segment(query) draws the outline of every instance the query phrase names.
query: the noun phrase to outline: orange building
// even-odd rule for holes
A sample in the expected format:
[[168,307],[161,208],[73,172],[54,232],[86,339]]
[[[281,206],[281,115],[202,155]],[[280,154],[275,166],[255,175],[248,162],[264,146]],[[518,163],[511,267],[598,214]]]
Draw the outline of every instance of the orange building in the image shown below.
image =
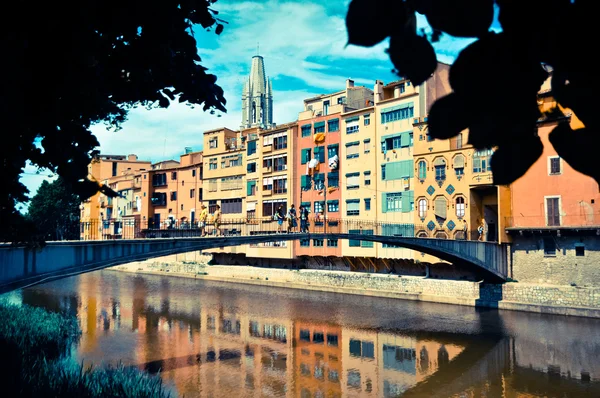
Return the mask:
[[[537,133],[544,146],[543,154],[531,167],[525,175],[511,185],[512,197],[512,217],[506,221],[507,232],[513,236],[513,278],[521,282],[545,283],[578,286],[600,285],[600,270],[597,265],[600,261],[600,193],[598,184],[591,178],[576,171],[558,156],[549,140],[549,135],[560,120],[553,118],[545,118],[539,121]],[[550,80],[548,79],[539,95],[538,104],[543,112],[558,106],[550,94]],[[579,128],[584,125],[569,109],[561,109],[573,129]]]

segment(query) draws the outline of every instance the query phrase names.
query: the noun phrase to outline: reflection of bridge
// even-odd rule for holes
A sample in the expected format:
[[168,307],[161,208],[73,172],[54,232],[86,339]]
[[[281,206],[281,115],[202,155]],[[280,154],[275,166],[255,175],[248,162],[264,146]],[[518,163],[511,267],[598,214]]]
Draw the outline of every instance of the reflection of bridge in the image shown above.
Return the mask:
[[68,274],[88,272],[94,270],[147,259],[186,252],[241,245],[307,239],[343,239],[368,241],[398,246],[429,254],[452,263],[471,267],[480,271],[491,281],[506,280],[508,270],[508,248],[506,244],[461,240],[455,240],[415,237],[415,225],[389,224],[338,220],[329,222],[322,229],[312,233],[273,233],[277,231],[259,230],[250,224],[220,237],[200,237],[198,229],[148,230],[137,229],[135,236],[145,236],[132,239],[123,239],[49,242],[44,248],[38,250],[7,245],[0,245],[0,262],[2,266],[0,273],[0,292],[8,291],[52,278],[58,279]]

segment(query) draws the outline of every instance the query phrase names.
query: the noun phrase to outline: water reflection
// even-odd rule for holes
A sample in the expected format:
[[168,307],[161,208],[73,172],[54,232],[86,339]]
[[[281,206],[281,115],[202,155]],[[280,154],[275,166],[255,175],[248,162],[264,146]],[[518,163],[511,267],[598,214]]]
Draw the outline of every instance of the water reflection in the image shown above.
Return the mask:
[[594,320],[546,316],[513,312],[483,311],[472,308],[353,296],[205,282],[176,278],[141,276],[104,270],[27,289],[21,292],[21,302],[77,315],[84,333],[76,350],[77,359],[97,363],[115,363],[119,361],[161,375],[177,394],[189,397],[249,396],[264,397],[460,397],[498,396],[513,397],[600,397],[600,321]]

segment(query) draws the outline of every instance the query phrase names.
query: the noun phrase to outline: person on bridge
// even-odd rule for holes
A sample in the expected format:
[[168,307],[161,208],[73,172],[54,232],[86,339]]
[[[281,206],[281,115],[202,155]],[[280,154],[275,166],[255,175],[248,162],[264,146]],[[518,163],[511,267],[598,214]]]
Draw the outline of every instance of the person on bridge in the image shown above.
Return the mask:
[[288,216],[287,214],[288,222],[288,233],[292,232],[296,232],[297,224],[297,217],[296,210],[294,204],[291,204],[290,208],[288,211]]
[[198,223],[200,230],[201,236],[206,236],[206,224],[208,217],[208,211],[205,205],[201,205],[201,210],[199,218],[199,223]]
[[277,232],[280,233],[282,232],[282,228],[283,222],[285,218],[283,207],[283,205],[279,205],[279,206],[276,212],[275,217],[277,221],[278,225],[278,229]]
[[478,228],[478,232],[479,236],[478,237],[478,241],[482,241],[484,240],[484,236],[485,226],[484,220],[481,220],[479,225]]
[[307,208],[303,206],[301,206],[299,210],[300,210],[300,232],[304,233],[308,233],[308,219],[309,213]]
[[463,229],[462,227],[463,234],[462,238],[463,240],[467,240],[468,227],[467,223],[465,219],[462,220],[463,224]]
[[213,218],[214,228],[216,236],[221,236],[220,224],[221,224],[221,214],[220,206],[216,204],[216,209],[213,215]]

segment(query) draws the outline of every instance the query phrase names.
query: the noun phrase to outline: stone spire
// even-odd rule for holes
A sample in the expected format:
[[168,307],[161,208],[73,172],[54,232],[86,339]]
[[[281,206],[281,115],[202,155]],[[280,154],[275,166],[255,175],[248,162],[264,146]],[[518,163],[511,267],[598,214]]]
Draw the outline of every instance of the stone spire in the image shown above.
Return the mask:
[[269,128],[273,126],[272,115],[272,88],[271,83],[265,73],[263,56],[255,55],[252,60],[250,75],[244,85],[242,95],[242,119],[241,128],[259,127],[264,128]]

